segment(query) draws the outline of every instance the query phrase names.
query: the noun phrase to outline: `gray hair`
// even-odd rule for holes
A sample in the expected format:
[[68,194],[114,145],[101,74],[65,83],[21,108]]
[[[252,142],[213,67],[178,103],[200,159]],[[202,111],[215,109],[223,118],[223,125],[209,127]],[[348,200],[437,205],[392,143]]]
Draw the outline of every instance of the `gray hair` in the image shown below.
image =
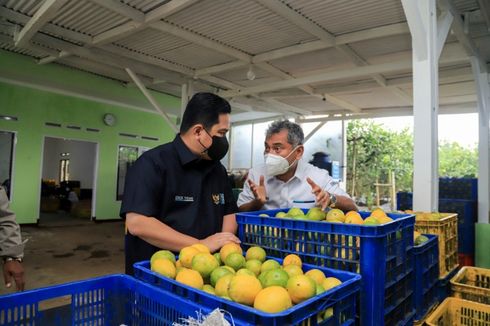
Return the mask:
[[304,134],[301,126],[295,123],[288,120],[279,120],[271,123],[268,128],[266,132],[266,139],[269,139],[273,134],[277,134],[283,130],[287,130],[288,132],[287,139],[288,143],[295,147],[299,145],[303,144],[304,138]]

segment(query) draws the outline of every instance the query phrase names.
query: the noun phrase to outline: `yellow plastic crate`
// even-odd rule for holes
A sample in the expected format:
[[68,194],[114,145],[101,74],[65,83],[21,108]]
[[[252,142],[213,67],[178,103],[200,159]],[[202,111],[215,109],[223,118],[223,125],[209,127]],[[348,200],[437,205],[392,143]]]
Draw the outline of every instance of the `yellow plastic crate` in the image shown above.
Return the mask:
[[416,213],[415,231],[417,231],[423,234],[434,234],[438,235],[439,247],[439,277],[444,278],[458,266],[458,215],[454,213],[440,213],[441,217],[439,220],[421,219],[419,214],[432,214],[430,213]]
[[486,305],[470,301],[452,297],[448,297],[443,302],[426,320],[426,324],[430,326],[447,326],[452,325],[479,326],[490,326],[490,305]]
[[453,296],[455,297],[490,305],[490,269],[479,268],[475,267],[465,266],[451,279],[451,288],[453,292]]

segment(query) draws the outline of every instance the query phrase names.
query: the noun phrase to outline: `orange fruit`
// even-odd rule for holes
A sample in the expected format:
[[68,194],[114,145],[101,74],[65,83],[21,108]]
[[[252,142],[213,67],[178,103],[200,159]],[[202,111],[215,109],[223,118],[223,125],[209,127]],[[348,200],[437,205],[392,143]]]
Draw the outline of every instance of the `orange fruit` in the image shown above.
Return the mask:
[[215,291],[213,287],[212,286],[208,284],[204,284],[202,289],[203,291],[213,295],[215,295]]
[[246,261],[254,259],[261,261],[259,262],[264,262],[266,259],[266,253],[264,249],[260,247],[256,246],[252,247],[250,247],[246,252]]
[[247,305],[253,305],[256,296],[262,289],[261,283],[256,277],[248,275],[236,275],[231,279],[228,290],[228,295],[233,301]]
[[262,263],[259,260],[254,259],[248,260],[247,260],[244,267],[251,271],[257,276],[260,274],[261,270]]
[[322,284],[325,290],[328,291],[328,290],[341,284],[343,283],[338,279],[333,277],[328,277],[323,280]]
[[210,253],[210,249],[205,245],[201,243],[196,243],[190,246],[194,248],[195,248],[200,252],[206,253]]
[[175,278],[176,274],[176,268],[172,262],[168,259],[158,258],[160,259],[155,259],[151,265],[151,270],[155,272],[163,275],[170,278]]
[[222,277],[226,275],[233,275],[233,273],[227,269],[223,267],[218,267],[211,272],[210,277],[210,282],[212,286],[216,286],[217,281]]
[[267,271],[263,279],[262,283],[263,287],[276,286],[286,287],[289,276],[287,272],[281,269],[276,269],[268,271]]
[[170,260],[175,264],[176,261],[175,256],[171,251],[167,250],[159,250],[152,255],[150,260],[150,264],[152,264],[154,260],[161,258],[165,258]]
[[214,269],[218,268],[219,264],[215,257],[209,253],[199,252],[199,253],[195,255],[192,259],[192,269],[198,271],[201,275],[204,278],[208,277]]
[[198,289],[202,289],[204,282],[202,277],[199,273],[199,272],[189,269],[182,269],[176,276],[176,281]]
[[300,275],[304,274],[302,268],[296,265],[288,265],[283,267],[283,270],[287,272],[290,278],[291,277],[296,275]]
[[277,261],[270,259],[262,263],[261,269],[261,273],[263,273],[270,270],[277,269],[281,267],[279,263]]
[[183,267],[190,268],[192,267],[192,260],[195,255],[199,253],[199,252],[196,248],[192,247],[186,247],[182,249],[181,250],[179,254],[179,259]]
[[359,213],[355,211],[349,211],[346,215],[345,219],[345,223],[350,224],[359,224],[359,225],[364,223],[364,221]]
[[278,286],[272,286],[261,290],[256,296],[253,305],[255,309],[268,313],[277,313],[292,307],[292,302],[287,290],[282,287]]
[[225,296],[229,297],[228,291],[231,280],[231,279],[235,276],[231,274],[227,274],[218,279],[215,286],[215,292],[217,296],[221,296],[221,297]]
[[290,254],[286,256],[283,261],[283,266],[294,265],[296,265],[300,267],[300,268],[302,267],[302,263],[301,259],[298,255],[292,254]]
[[243,268],[239,269],[236,273],[236,275],[249,275],[255,277],[256,277],[255,273],[245,268]]
[[293,303],[296,304],[304,301],[316,295],[316,285],[314,280],[309,277],[305,275],[297,275],[290,278],[289,279],[286,287],[289,294]]
[[322,284],[322,283],[325,279],[326,278],[324,274],[321,270],[317,269],[311,269],[304,274],[312,279],[318,284]]
[[236,271],[240,269],[245,266],[245,261],[246,263],[245,257],[240,253],[230,253],[226,258],[224,262],[225,262],[225,265],[230,267],[234,269]]
[[220,250],[220,257],[222,262],[225,262],[226,259],[229,254],[234,253],[238,253],[242,255],[242,249],[238,244],[234,243],[226,243]]

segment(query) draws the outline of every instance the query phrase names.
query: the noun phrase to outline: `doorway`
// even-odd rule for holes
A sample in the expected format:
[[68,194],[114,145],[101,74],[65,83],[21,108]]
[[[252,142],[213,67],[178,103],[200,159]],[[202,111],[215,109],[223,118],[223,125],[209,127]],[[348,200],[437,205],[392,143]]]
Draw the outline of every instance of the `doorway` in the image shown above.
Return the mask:
[[11,132],[4,131],[0,131],[0,183],[4,188],[11,202],[12,199],[12,176],[14,154],[15,137],[15,133]]
[[98,144],[93,142],[53,137],[44,137],[40,206],[40,211],[38,224],[42,226],[60,226],[77,225],[89,223],[95,216],[95,202],[98,148]]

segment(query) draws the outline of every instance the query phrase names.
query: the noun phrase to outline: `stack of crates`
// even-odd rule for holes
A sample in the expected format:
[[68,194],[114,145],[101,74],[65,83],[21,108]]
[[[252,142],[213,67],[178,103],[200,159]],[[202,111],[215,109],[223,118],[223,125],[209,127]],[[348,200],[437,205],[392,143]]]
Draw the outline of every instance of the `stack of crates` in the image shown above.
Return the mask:
[[[439,201],[438,210],[441,212],[450,212],[458,214],[458,258],[460,266],[470,266],[474,265],[475,242],[475,224],[478,218],[477,201],[478,180],[475,178],[439,178]],[[397,192],[397,210],[412,210],[413,194],[410,192]]]
[[[407,214],[388,214],[394,221],[383,225],[374,226],[321,222],[258,216],[263,213],[273,217],[279,212],[285,212],[289,209],[276,209],[276,210],[241,213],[237,214],[238,233],[242,246],[247,247],[258,245],[274,256],[283,257],[289,254],[296,254],[306,263],[354,272],[361,274],[362,280],[359,319],[362,325],[404,325],[413,323],[415,311],[413,305],[413,259],[412,255],[414,223],[414,216]],[[370,212],[361,212],[362,219],[368,217]]]
[[430,217],[431,213],[417,213],[415,226],[415,230],[423,234],[433,234],[438,236],[439,264],[439,270],[438,293],[439,301],[442,302],[450,293],[450,280],[457,271],[458,265],[458,225],[457,214],[445,213],[439,213],[440,219],[431,219]]
[[487,269],[465,266],[450,280],[453,296],[448,298],[427,318],[426,323],[429,325],[466,325],[470,326],[477,325],[490,325],[490,270]]
[[426,316],[432,309],[436,307],[439,301],[438,298],[439,261],[438,244],[438,238],[436,235],[426,234],[425,235],[429,240],[413,248],[414,264],[414,291],[415,289],[414,301],[416,313],[415,314],[415,325],[422,325]]

